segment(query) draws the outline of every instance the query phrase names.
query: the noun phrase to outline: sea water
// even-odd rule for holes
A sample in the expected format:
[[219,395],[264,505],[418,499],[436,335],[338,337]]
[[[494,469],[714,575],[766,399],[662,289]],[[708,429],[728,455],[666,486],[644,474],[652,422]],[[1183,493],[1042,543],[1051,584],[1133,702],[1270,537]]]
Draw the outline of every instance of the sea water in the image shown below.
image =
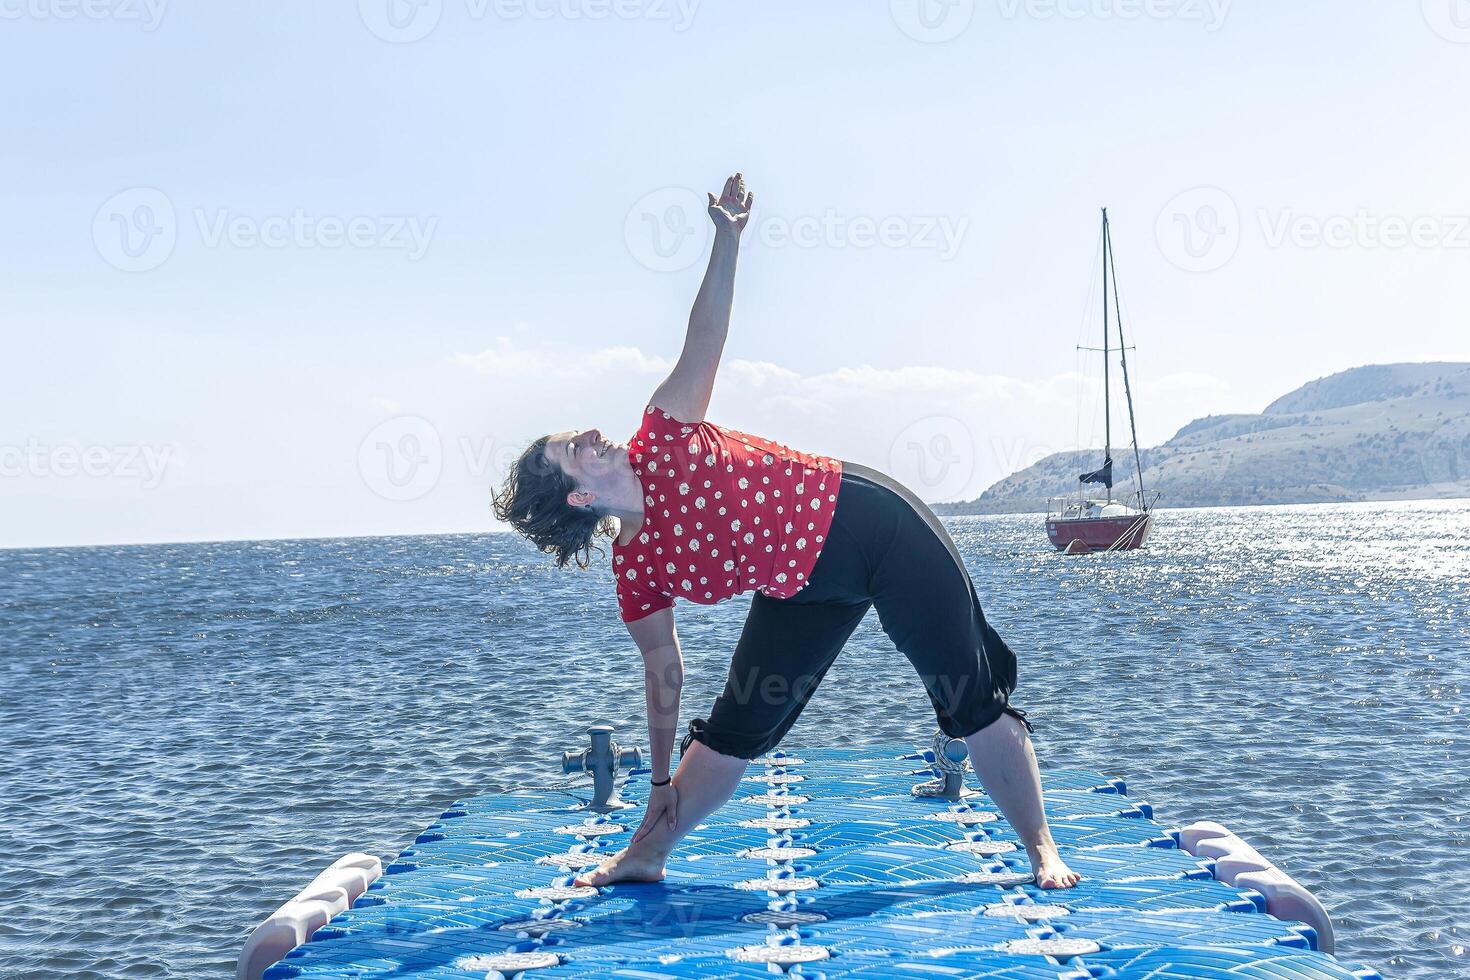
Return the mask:
[[[559,779],[559,751],[583,748],[587,723],[611,722],[623,743],[644,743],[641,661],[617,618],[607,566],[563,572],[512,536],[495,534],[0,551],[0,977],[224,977],[248,931],[340,854],[361,849],[390,858],[457,796]],[[1123,776],[1169,826],[1206,818],[1224,822],[1323,899],[1337,923],[1339,955],[1396,977],[1443,978],[1470,974],[1470,712],[1470,501],[1162,511],[1145,552],[1065,558],[1052,551],[1038,515],[949,520],[990,617],[1020,655],[1018,704],[1032,713],[1042,766],[1089,768]],[[869,616],[789,737],[788,746],[927,739],[935,724],[921,685]],[[685,717],[704,714],[721,685],[747,600],[678,609],[686,666]]]

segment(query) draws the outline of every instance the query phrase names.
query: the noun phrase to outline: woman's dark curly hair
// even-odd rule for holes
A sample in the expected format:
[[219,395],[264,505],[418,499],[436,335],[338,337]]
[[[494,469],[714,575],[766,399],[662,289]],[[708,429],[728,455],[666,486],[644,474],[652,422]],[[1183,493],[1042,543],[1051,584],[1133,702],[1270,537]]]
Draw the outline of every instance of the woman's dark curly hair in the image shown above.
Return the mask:
[[567,495],[579,488],[556,464],[545,459],[544,452],[550,436],[544,436],[530,445],[519,458],[499,490],[493,496],[493,510],[497,519],[508,523],[544,552],[555,556],[558,567],[564,567],[571,561],[584,570],[589,567],[595,538],[600,535],[611,537],[617,530],[613,517],[594,507],[575,507],[567,502]]

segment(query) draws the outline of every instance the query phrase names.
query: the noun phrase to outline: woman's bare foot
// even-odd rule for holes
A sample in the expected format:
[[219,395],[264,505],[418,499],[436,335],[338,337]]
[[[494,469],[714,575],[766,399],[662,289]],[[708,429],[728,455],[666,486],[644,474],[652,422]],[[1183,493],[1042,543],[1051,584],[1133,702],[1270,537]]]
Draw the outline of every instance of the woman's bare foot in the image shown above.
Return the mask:
[[630,846],[602,863],[596,869],[576,876],[575,885],[600,887],[622,881],[645,882],[655,882],[663,880],[666,859],[647,850]]
[[1043,889],[1064,889],[1073,887],[1082,879],[1079,874],[1071,870],[1061,858],[1054,844],[1028,847],[1028,853],[1037,885]]

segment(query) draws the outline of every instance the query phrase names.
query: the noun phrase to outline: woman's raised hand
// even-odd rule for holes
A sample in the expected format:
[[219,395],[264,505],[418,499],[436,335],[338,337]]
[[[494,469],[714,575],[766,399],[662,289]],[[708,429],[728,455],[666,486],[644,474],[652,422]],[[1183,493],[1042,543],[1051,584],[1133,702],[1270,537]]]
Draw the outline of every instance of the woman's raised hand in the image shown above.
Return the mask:
[[727,231],[738,234],[743,231],[748,221],[754,198],[753,193],[747,192],[742,173],[736,173],[725,182],[722,192],[718,199],[713,194],[709,194],[709,214],[718,231]]

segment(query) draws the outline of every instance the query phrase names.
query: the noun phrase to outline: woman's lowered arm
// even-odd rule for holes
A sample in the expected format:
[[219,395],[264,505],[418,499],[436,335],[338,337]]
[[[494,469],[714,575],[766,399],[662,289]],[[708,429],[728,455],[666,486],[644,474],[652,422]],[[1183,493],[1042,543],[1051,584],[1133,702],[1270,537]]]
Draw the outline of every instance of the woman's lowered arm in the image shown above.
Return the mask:
[[[650,765],[652,781],[665,783],[669,780],[672,751],[678,725],[680,698],[683,681],[682,657],[675,628],[672,608],[665,608],[627,624],[627,629],[642,653],[651,757]],[[639,839],[662,819],[672,828],[676,825],[678,791],[669,784],[652,788],[644,818],[633,840]]]

